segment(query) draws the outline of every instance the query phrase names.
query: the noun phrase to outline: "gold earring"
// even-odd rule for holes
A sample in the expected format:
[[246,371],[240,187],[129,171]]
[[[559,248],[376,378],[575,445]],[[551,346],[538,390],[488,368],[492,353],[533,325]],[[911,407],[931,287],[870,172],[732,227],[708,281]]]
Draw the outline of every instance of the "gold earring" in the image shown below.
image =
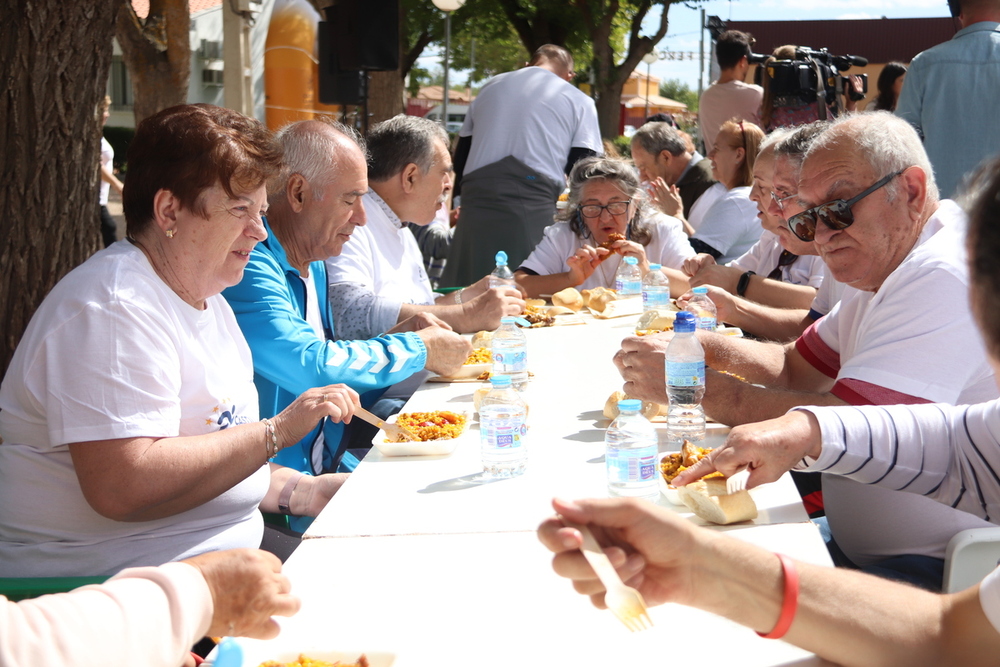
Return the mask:
[[173,229],[167,229],[166,231],[165,229],[165,234],[168,239],[173,238],[175,233]]

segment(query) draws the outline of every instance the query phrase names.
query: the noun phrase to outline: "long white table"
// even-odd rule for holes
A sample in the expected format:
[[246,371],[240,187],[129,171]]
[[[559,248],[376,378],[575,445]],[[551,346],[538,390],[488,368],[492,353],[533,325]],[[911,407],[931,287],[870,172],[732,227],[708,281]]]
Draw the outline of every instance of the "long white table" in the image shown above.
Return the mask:
[[[534,536],[538,523],[551,513],[551,497],[606,497],[603,436],[608,423],[600,413],[609,394],[622,382],[610,359],[636,318],[605,321],[589,319],[586,325],[527,330],[529,362],[534,378],[524,396],[529,404],[529,470],[519,478],[495,481],[482,477],[477,424],[463,436],[455,452],[447,457],[383,457],[374,448],[305,535],[306,539],[284,567],[304,605],[298,616],[282,621],[283,635],[269,642],[244,641],[248,667],[278,655],[302,651],[321,658],[330,650],[343,651],[346,658],[366,651],[376,667],[467,667],[471,665],[554,665],[659,664],[688,657],[699,664],[780,665],[822,665],[812,654],[779,642],[760,639],[751,631],[711,615],[671,604],[650,610],[656,629],[631,635],[609,612],[599,611],[550,570],[550,556]],[[808,520],[793,484],[787,476],[777,483],[752,491],[761,513],[755,522],[715,529],[811,563],[831,564],[817,529]],[[472,394],[478,383],[426,383],[403,410],[472,410]],[[701,524],[699,519],[661,499],[661,503]]]

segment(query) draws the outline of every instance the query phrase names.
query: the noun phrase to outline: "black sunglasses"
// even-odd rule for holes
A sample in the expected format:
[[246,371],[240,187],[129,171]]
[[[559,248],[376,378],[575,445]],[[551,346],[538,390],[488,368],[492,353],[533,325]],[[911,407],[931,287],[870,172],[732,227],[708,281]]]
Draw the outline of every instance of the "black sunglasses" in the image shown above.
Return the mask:
[[886,176],[850,200],[837,199],[817,206],[792,216],[787,221],[787,225],[791,232],[802,241],[810,242],[814,240],[817,225],[820,220],[829,228],[833,230],[842,230],[854,224],[854,216],[851,207],[861,200],[887,184],[894,178],[903,173],[905,169],[893,173]]

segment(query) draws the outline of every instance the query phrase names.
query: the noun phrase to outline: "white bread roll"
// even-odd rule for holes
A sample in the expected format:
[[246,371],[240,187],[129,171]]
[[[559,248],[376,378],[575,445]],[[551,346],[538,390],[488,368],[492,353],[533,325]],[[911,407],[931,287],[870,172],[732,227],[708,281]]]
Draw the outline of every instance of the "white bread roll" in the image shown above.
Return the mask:
[[493,331],[480,331],[473,335],[471,342],[473,348],[490,347],[493,335]]
[[584,305],[584,299],[580,292],[573,287],[569,287],[553,294],[552,299],[553,306],[561,306],[569,309],[574,312],[581,310]]
[[722,525],[754,519],[758,516],[757,508],[750,494],[745,490],[732,494],[726,494],[726,479],[718,477],[700,480],[679,488],[678,493],[682,502],[699,517],[709,522]]

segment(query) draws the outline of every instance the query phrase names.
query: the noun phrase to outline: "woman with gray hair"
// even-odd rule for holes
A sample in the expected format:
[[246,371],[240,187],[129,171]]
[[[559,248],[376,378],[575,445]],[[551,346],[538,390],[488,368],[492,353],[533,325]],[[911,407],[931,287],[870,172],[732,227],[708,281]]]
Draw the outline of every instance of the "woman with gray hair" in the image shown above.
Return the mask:
[[593,288],[598,286],[613,287],[618,266],[624,257],[632,256],[636,258],[643,273],[649,272],[651,262],[672,269],[679,269],[685,260],[695,254],[678,219],[656,212],[649,205],[635,171],[628,163],[615,159],[593,157],[579,161],[570,173],[570,192],[567,208],[559,214],[560,221],[546,229],[542,240],[515,273],[518,283],[531,297],[558,292],[566,287]]

